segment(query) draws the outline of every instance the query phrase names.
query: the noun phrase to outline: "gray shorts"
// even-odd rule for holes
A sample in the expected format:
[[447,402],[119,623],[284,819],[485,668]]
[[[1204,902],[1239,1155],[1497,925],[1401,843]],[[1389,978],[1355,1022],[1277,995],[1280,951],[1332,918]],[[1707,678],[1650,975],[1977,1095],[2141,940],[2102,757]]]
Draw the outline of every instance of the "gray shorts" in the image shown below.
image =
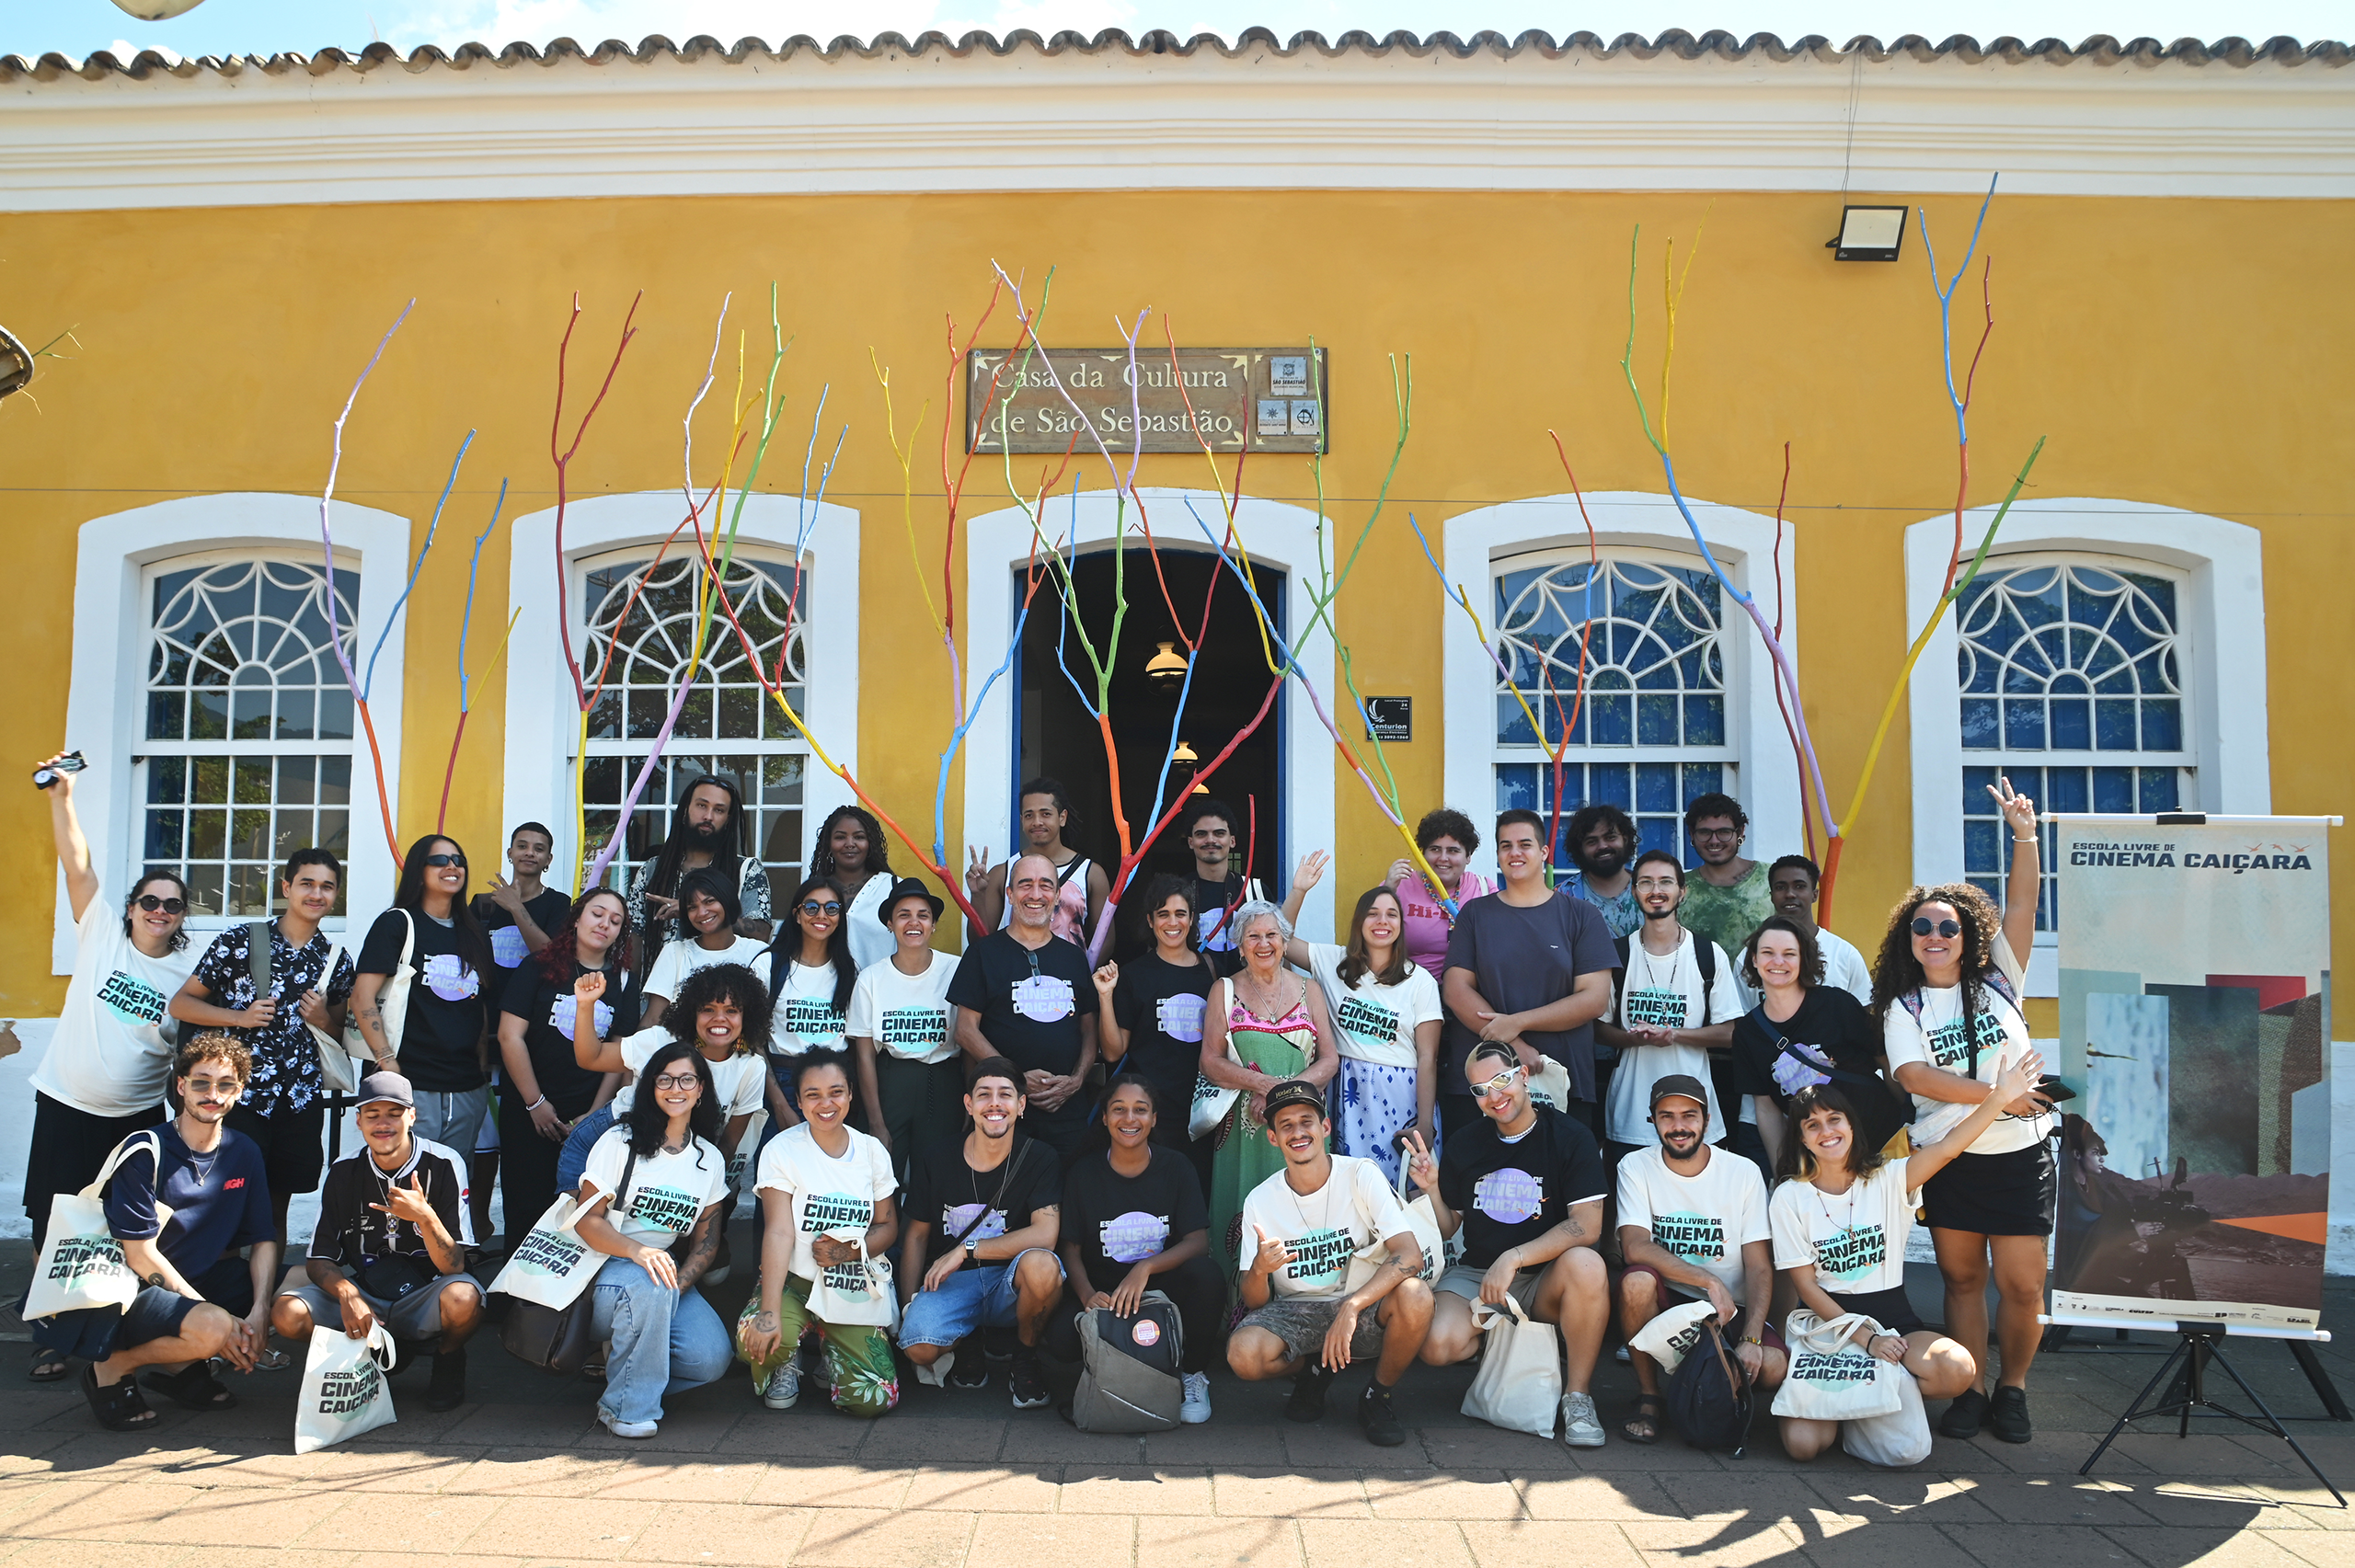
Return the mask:
[[[1277,1297],[1262,1307],[1246,1313],[1236,1327],[1257,1327],[1275,1335],[1283,1343],[1289,1360],[1318,1356],[1341,1305],[1340,1299],[1313,1299]],[[1381,1302],[1360,1315],[1350,1348],[1351,1360],[1378,1358],[1384,1341],[1384,1328],[1380,1319]]]
[[[412,1341],[438,1340],[442,1331],[441,1297],[447,1288],[460,1282],[480,1288],[471,1276],[464,1272],[439,1276],[395,1302],[387,1302],[361,1292],[363,1299],[395,1339]],[[291,1296],[302,1299],[309,1309],[314,1325],[339,1329],[343,1322],[340,1304],[330,1292],[316,1285],[306,1283],[280,1291],[281,1298]]]
[[[1451,1294],[1475,1303],[1478,1301],[1487,1269],[1460,1263],[1449,1266],[1435,1288],[1438,1292]],[[1545,1270],[1541,1265],[1517,1271],[1508,1292],[1527,1315],[1534,1317],[1539,1285]]]

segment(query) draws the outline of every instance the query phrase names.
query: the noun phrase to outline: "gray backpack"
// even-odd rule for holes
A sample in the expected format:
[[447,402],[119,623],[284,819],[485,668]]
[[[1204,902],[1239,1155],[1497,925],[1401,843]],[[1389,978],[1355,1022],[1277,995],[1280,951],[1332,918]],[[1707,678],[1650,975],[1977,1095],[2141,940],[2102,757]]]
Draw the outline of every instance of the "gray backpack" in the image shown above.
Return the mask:
[[1082,1431],[1129,1434],[1172,1430],[1178,1425],[1182,1398],[1182,1324],[1175,1304],[1161,1291],[1147,1291],[1135,1317],[1124,1319],[1109,1310],[1085,1310],[1077,1317],[1083,1368],[1070,1407],[1069,1420]]

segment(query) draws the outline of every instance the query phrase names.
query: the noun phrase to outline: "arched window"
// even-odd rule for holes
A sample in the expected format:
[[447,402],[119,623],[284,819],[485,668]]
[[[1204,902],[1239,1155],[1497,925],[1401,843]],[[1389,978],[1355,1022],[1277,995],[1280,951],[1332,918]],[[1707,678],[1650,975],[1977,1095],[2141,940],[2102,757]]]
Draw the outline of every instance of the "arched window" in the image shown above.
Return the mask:
[[[2184,669],[2189,655],[2179,602],[2182,575],[2165,567],[2111,557],[2072,555],[2003,559],[2001,569],[1983,572],[1957,604],[1965,875],[2000,900],[2000,876],[2008,861],[2005,830],[1987,789],[2001,773],[2049,812],[2168,812],[2198,800]],[[2057,875],[2050,828],[2042,830],[2045,880],[2037,914],[2039,931],[2058,929]]]
[[327,572],[319,561],[240,555],[163,560],[146,568],[147,654],[136,785],[141,807],[140,857],[147,868],[171,870],[187,879],[199,917],[264,918],[271,914],[277,866],[295,849],[316,845],[349,859],[354,704],[335,655],[334,637],[352,658],[361,573],[338,569],[331,634]]
[[708,594],[711,574],[697,555],[632,551],[588,561],[581,575],[587,642],[582,665],[590,681],[604,671],[603,690],[591,711],[584,766],[587,841],[592,853],[611,837],[629,785],[652,748],[702,627],[704,652],[669,746],[640,797],[607,881],[620,887],[666,835],[676,790],[695,774],[717,772],[734,777],[741,790],[757,849],[781,899],[801,873],[808,747],[759,681],[735,626],[741,624],[773,682],[783,676],[787,699],[806,715],[805,608],[810,601],[810,567],[761,558],[739,549],[729,565],[722,587],[736,622]]
[[[1683,854],[1682,815],[1687,801],[1707,792],[1736,789],[1735,752],[1729,741],[1726,654],[1722,639],[1723,598],[1719,582],[1697,558],[1618,549],[1591,563],[1584,551],[1511,557],[1497,563],[1493,581],[1495,643],[1506,669],[1494,671],[1497,806],[1551,812],[1555,795],[1549,749],[1568,733],[1570,746],[1562,777],[1563,814],[1591,802],[1619,806],[1636,819],[1641,846]],[[1556,845],[1557,864],[1568,870],[1567,845]],[[1544,736],[1529,721],[1534,709]],[[1585,695],[1579,698],[1583,658]]]

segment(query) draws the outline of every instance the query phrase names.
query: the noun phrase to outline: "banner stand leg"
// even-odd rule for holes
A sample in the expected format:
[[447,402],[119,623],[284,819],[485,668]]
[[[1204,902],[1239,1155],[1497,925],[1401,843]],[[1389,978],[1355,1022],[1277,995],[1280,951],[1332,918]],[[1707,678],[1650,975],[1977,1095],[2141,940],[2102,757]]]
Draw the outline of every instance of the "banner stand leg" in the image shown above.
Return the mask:
[[[2227,1418],[2281,1438],[2345,1509],[2348,1501],[2232,1366],[2223,1350],[2225,1332],[2222,1324],[2177,1322],[2178,1344],[2077,1472],[2086,1475],[2129,1424],[2152,1417],[2177,1417],[2178,1438],[2188,1436],[2193,1415]],[[2220,1368],[2257,1408],[2257,1417],[2224,1406],[2208,1397],[2207,1378],[2211,1364]],[[2293,1344],[2292,1350],[2307,1349],[2299,1361],[2311,1379],[2318,1377],[2317,1394],[2329,1385],[2308,1348]],[[2165,1385],[2180,1363],[2184,1370],[2177,1385],[2168,1387],[2164,1403],[2145,1404]],[[2325,1403],[2337,1402],[2334,1388]]]
[[2291,1353],[2331,1418],[2342,1422],[2355,1421],[2355,1413],[2351,1413],[2310,1344],[2291,1340],[2289,1346]]

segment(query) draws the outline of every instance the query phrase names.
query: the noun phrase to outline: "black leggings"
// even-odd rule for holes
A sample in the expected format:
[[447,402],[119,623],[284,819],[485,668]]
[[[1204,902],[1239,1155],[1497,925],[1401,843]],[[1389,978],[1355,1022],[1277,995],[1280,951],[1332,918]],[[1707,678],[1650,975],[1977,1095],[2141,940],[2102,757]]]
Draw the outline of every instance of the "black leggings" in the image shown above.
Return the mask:
[[[1184,1333],[1180,1369],[1188,1374],[1208,1371],[1216,1350],[1227,1294],[1223,1273],[1208,1256],[1192,1259],[1174,1269],[1153,1275],[1149,1287],[1168,1296],[1178,1310]],[[1081,1309],[1075,1286],[1067,1285],[1062,1302],[1050,1314],[1043,1345],[1048,1354],[1061,1361],[1076,1362],[1082,1354],[1075,1317]]]

